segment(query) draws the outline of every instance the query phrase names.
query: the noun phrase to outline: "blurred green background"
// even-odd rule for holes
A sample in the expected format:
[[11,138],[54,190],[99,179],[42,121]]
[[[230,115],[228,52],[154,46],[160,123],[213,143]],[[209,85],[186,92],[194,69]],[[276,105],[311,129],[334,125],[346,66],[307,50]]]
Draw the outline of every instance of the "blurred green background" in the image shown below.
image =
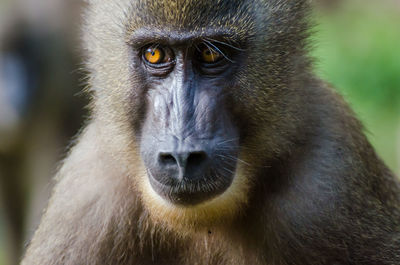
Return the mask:
[[315,71],[320,76],[332,84],[343,94],[365,126],[367,136],[387,165],[399,175],[400,169],[400,38],[400,1],[343,0],[338,3],[320,7],[315,14],[315,19],[318,24],[315,28],[316,33],[313,37],[315,47],[313,54],[316,59]]
[[[75,96],[82,87],[82,76],[76,70],[80,68],[82,57],[79,53],[78,34],[80,9],[82,5],[81,0],[0,0],[0,70],[3,62],[11,55],[27,65],[26,69],[30,71],[34,77],[29,84],[30,89],[35,96],[35,105],[26,107],[29,111],[16,117],[17,121],[12,129],[4,129],[0,120],[0,186],[0,240],[0,265],[18,264],[22,244],[27,241],[38,222],[41,212],[51,188],[48,183],[56,168],[56,162],[61,158],[66,146],[81,125],[85,99]],[[400,0],[315,0],[316,9],[312,17],[316,24],[312,38],[313,47],[312,54],[315,59],[315,72],[325,80],[329,82],[343,94],[365,126],[367,135],[379,154],[388,166],[399,176],[400,170]],[[2,92],[1,81],[4,76],[0,75],[0,92]],[[28,68],[33,63],[34,67]]]

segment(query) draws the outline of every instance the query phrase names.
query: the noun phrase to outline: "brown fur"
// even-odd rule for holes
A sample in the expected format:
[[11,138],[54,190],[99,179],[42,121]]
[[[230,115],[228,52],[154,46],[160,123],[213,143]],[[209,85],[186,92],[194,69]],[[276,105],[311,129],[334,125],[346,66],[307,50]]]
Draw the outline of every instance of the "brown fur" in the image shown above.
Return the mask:
[[[273,0],[269,1],[162,1],[109,1],[91,0],[86,15],[85,37],[93,98],[93,116],[66,160],[58,175],[58,182],[43,219],[28,249],[22,264],[301,264],[400,264],[400,186],[394,176],[379,159],[363,134],[361,126],[343,100],[330,88],[312,75],[306,51],[308,3],[302,0],[288,1]],[[131,70],[129,34],[143,27],[148,27],[162,30],[201,32],[204,28],[227,27],[248,42],[245,62],[235,78],[232,94],[234,117],[248,129],[241,142],[241,150],[233,184],[223,195],[203,204],[188,208],[170,204],[157,197],[147,182],[146,171],[139,155],[137,137],[133,132],[140,115],[145,95],[140,90],[132,89],[143,86],[142,82]],[[213,14],[229,7],[230,12],[220,15]]]

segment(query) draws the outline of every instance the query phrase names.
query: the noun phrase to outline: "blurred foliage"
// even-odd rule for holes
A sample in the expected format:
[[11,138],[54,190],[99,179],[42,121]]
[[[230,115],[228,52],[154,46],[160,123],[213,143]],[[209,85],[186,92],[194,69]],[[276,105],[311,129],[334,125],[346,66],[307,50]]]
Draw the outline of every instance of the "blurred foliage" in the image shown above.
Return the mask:
[[320,76],[332,84],[343,94],[365,126],[367,135],[379,154],[389,167],[399,174],[400,168],[399,158],[400,124],[400,1],[386,0],[378,1],[358,0],[353,1],[343,1],[334,10],[318,9],[315,15],[316,26],[314,30],[313,39],[314,49],[313,54],[316,59],[315,71]]

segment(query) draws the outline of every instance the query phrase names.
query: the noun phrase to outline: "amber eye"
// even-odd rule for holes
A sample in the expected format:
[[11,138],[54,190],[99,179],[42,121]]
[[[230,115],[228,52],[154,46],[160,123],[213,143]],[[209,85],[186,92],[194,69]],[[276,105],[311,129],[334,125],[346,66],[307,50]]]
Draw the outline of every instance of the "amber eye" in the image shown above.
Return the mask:
[[222,58],[222,54],[219,52],[211,48],[206,46],[201,51],[201,60],[206,63],[214,63],[218,61]]
[[163,62],[165,55],[164,51],[162,48],[158,47],[150,47],[146,49],[144,53],[144,58],[145,56],[146,61],[152,64],[158,64],[162,62]]

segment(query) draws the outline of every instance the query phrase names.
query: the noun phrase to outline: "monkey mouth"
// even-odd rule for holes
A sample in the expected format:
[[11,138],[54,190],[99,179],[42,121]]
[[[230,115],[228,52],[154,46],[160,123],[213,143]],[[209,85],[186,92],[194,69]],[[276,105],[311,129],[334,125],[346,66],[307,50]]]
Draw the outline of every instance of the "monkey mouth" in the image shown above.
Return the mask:
[[232,183],[233,176],[209,175],[193,180],[184,179],[163,183],[157,180],[149,170],[147,170],[150,184],[155,192],[164,199],[174,204],[187,207],[189,206],[193,206],[212,199],[225,192]]

